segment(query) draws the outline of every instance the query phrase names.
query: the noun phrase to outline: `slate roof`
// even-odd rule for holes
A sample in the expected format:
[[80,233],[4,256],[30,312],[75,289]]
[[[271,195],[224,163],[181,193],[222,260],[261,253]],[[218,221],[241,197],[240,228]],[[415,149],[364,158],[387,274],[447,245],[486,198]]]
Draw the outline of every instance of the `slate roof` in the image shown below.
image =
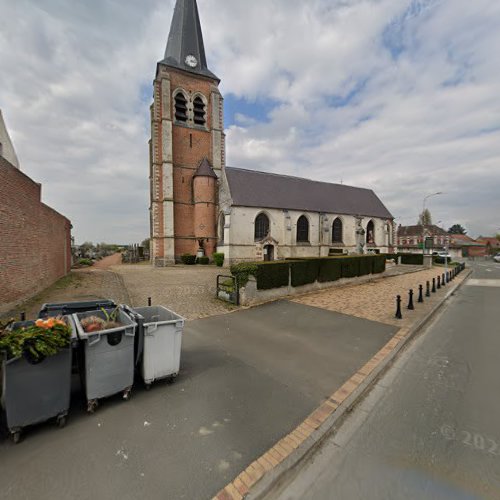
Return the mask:
[[[220,81],[220,79],[208,69],[199,14],[196,0],[177,0],[175,7],[165,54],[164,59],[159,63],[172,67],[196,74],[205,76]],[[188,55],[194,56],[197,60],[198,64],[193,68],[186,64],[185,60]]]
[[207,158],[203,159],[194,175],[194,177],[212,177],[217,179],[217,176],[214,171]]
[[393,219],[392,215],[372,190],[311,180],[303,178],[229,167],[225,170],[231,196],[234,206],[239,206],[282,209],[338,214],[355,215]]
[[[413,225],[411,226],[398,226],[397,233],[398,237],[418,236],[422,236],[422,225]],[[435,225],[425,225],[425,229],[427,233],[438,236],[443,235],[443,236],[449,234],[445,230]]]

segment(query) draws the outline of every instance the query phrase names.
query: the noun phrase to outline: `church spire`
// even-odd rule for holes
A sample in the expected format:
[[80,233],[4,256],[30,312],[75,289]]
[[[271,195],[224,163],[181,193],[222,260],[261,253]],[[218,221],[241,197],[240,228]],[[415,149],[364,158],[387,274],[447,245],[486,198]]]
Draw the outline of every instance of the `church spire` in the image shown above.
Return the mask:
[[165,65],[218,80],[219,80],[208,68],[206,58],[202,33],[197,4],[196,0],[177,0],[172,21],[171,27],[164,59],[161,63]]

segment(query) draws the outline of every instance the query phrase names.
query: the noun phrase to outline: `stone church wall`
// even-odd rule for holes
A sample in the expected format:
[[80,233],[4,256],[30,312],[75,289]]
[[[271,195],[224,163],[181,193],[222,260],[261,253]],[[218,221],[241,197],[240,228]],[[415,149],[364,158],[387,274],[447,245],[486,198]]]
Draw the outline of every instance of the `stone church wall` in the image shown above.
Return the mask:
[[[346,253],[357,253],[356,228],[357,224],[355,216],[335,214],[320,214],[315,212],[289,211],[274,209],[262,209],[246,207],[232,207],[225,216],[224,244],[219,243],[217,250],[225,254],[227,264],[244,261],[264,260],[263,247],[267,244],[272,244],[275,248],[274,258],[277,259],[328,256],[331,249],[341,250]],[[375,245],[370,248],[382,252],[389,252],[390,236],[387,230],[387,221],[377,218],[364,217],[361,224],[366,231],[370,219],[375,223]],[[270,221],[270,238],[275,241],[268,240],[263,244],[254,240],[255,219],[262,212],[266,214]],[[296,241],[298,220],[303,214],[309,219],[309,243],[300,243]],[[343,244],[332,244],[332,228],[333,222],[339,216],[343,224]]]
[[4,312],[37,293],[68,273],[71,267],[71,225],[69,220],[40,201],[41,186],[0,157],[0,312]]

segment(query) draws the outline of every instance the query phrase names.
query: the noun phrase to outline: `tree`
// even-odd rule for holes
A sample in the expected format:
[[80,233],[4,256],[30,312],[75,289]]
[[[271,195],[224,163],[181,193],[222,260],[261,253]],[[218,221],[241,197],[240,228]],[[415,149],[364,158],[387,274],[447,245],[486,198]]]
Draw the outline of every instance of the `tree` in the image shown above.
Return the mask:
[[467,235],[467,232],[465,228],[459,224],[454,224],[449,228],[448,233],[453,234]]
[[427,208],[419,215],[419,219],[418,224],[427,226],[428,225],[432,225],[432,217],[430,212]]
[[150,239],[148,238],[144,240],[143,240],[141,244],[142,248],[143,246],[145,250],[148,251],[150,250]]

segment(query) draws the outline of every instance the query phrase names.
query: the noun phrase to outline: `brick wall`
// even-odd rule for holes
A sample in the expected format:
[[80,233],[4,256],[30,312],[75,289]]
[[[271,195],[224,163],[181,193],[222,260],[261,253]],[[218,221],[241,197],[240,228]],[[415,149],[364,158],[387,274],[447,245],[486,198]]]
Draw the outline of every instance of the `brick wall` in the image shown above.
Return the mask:
[[0,157],[0,312],[5,312],[18,303],[34,295],[68,273],[71,267],[71,225],[69,220],[41,202],[41,186]]

